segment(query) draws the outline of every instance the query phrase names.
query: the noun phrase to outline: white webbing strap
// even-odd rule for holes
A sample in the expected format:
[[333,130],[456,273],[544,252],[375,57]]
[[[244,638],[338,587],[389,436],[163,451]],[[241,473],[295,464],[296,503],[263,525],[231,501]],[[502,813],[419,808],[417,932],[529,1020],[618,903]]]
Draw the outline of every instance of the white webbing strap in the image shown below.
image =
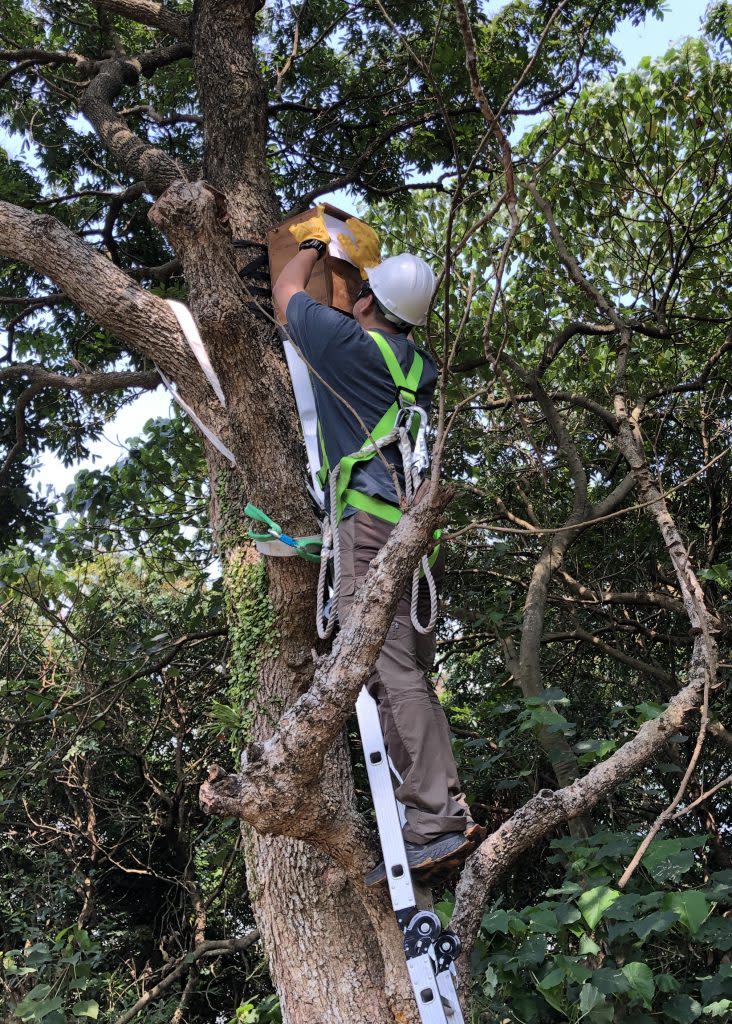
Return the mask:
[[234,466],[236,466],[236,460],[234,455],[228,447],[223,443],[215,432],[205,425],[201,419],[176,391],[172,383],[158,367],[156,367],[163,383],[173,398],[181,408],[191,419],[212,445]]
[[[201,336],[190,312],[184,304],[167,298],[166,301],[173,311],[189,346],[203,372],[222,406],[226,407],[225,397],[219,380],[211,364]],[[206,438],[232,465],[236,466],[235,456],[212,429],[206,425],[188,404],[181,397],[172,383],[160,369],[155,366],[165,387],[179,406],[191,419]]]
[[226,408],[226,400],[219,380],[212,366],[206,349],[190,310],[181,302],[167,298],[166,301],[173,311],[189,346],[198,363],[222,406]]

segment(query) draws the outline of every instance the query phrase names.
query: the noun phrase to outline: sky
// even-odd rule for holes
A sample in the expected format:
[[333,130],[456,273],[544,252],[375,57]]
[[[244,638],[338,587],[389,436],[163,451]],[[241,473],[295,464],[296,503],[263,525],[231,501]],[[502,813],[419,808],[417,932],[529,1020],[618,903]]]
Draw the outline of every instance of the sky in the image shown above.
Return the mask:
[[[58,494],[71,483],[76,472],[83,468],[102,468],[116,461],[125,454],[128,439],[140,434],[148,419],[170,415],[171,398],[161,385],[155,392],[143,394],[123,409],[106,427],[102,437],[89,445],[91,457],[66,468],[51,452],[43,456],[35,476],[37,486],[44,491],[49,483]],[[708,0],[669,0],[665,5],[664,19],[660,22],[650,18],[640,27],[633,26],[628,22],[620,24],[612,39],[623,57],[626,67],[635,66],[643,56],[657,57],[663,55],[667,49],[687,36],[697,35]],[[356,213],[353,200],[345,193],[339,192],[325,198],[348,212]],[[503,4],[498,0],[489,0],[486,6],[489,13],[497,12]],[[17,146],[7,147],[17,152]]]

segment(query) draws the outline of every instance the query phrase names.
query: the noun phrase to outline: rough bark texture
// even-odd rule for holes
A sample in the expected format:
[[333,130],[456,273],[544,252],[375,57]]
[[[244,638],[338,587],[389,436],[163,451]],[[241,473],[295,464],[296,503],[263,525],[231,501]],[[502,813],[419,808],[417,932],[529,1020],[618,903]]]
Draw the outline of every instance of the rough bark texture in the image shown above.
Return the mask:
[[108,259],[81,239],[53,216],[35,214],[6,202],[0,202],[0,255],[23,261],[39,273],[47,276],[61,288],[66,296],[98,323],[117,337],[127,347],[150,359],[192,396],[204,396],[208,386],[180,331],[175,315],[165,301],[142,288]]

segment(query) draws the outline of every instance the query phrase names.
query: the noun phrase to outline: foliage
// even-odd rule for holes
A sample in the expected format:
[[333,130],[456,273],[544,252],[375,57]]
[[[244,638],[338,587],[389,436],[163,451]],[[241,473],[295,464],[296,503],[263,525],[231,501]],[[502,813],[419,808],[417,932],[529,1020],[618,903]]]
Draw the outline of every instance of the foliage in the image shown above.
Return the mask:
[[[104,471],[81,474],[66,496],[67,522],[45,534],[43,550],[5,557],[2,568],[2,763],[0,767],[0,874],[3,968],[0,977],[0,1003],[13,1019],[53,1024],[80,1019],[111,1019],[137,1000],[141,977],[152,985],[185,959],[205,932],[207,938],[238,936],[253,926],[233,822],[208,822],[197,806],[197,790],[207,764],[226,757],[228,736],[210,728],[212,709],[228,697],[227,648],[220,581],[211,575],[211,539],[201,517],[200,449],[179,420],[149,424],[145,437],[135,440],[131,457]],[[257,949],[202,960],[192,1011],[205,1015],[210,1000],[232,1012],[246,998],[266,997],[268,985]],[[174,987],[145,1008],[145,1020],[168,1022],[179,995]],[[264,1001],[261,1020],[276,1020],[272,1003]]]
[[603,831],[582,844],[568,838],[554,841],[548,862],[564,872],[559,885],[546,889],[537,903],[518,909],[498,901],[484,914],[473,966],[482,983],[481,1019],[537,1022],[586,1020],[592,1022],[626,1021],[643,1024],[652,1020],[689,1024],[695,1020],[726,1019],[732,1006],[732,970],[728,962],[732,936],[728,909],[732,901],[732,871],[706,873],[703,868],[704,837],[658,839],[644,857],[641,870],[622,893],[614,883],[638,844],[638,835]]
[[[661,0],[575,0],[555,23],[545,0],[513,0],[490,18],[482,4],[468,2],[485,96],[515,143],[516,210],[485,216],[506,190],[502,153],[475,104],[456,23],[444,3],[292,4],[275,0],[258,14],[257,54],[269,96],[268,150],[272,180],[284,208],[308,203],[337,184],[349,186],[385,239],[385,251],[413,250],[446,267],[426,343],[448,367],[443,398],[452,425],[442,469],[456,486],[438,653],[442,697],[455,729],[461,779],[477,818],[495,829],[531,796],[601,764],[660,712],[686,679],[692,636],[663,540],[629,491],[619,515],[579,532],[563,552],[551,547],[570,512],[583,466],[589,505],[606,499],[626,473],[603,410],[613,407],[620,345],[589,291],[572,282],[529,186],[536,186],[582,271],[632,324],[626,384],[630,396],[644,395],[640,428],[651,466],[690,550],[723,641],[730,635],[730,231],[730,4],[714,1],[705,14],[705,35],[621,75],[609,37],[619,19],[662,14]],[[250,729],[250,697],[279,642],[261,566],[241,546],[239,509],[220,509],[227,556],[219,567],[206,519],[211,495],[197,435],[181,417],[151,423],[117,466],[78,475],[57,516],[52,497],[33,493],[26,474],[45,447],[72,464],[133,393],[100,391],[86,398],[46,388],[27,412],[24,457],[8,468],[0,493],[3,718],[0,751],[3,999],[16,1020],[113,1019],[180,965],[191,982],[188,1019],[275,1022],[281,1017],[260,956],[252,951],[189,962],[200,936],[238,937],[252,925],[234,823],[205,820],[195,798],[206,764],[235,755]],[[730,789],[723,789],[665,828],[622,893],[617,880],[651,822],[672,798],[694,747],[697,723],[692,721],[630,782],[616,789],[578,834],[547,840],[494,888],[473,963],[480,992],[474,1015],[483,1020],[677,1022],[724,1020],[730,1010]],[[76,109],[87,72],[73,64],[20,64],[0,98],[0,118],[10,149],[0,156],[1,196],[39,214],[51,213],[157,294],[185,298],[185,279],[148,217],[149,199],[96,143]],[[149,368],[23,263],[0,263],[8,362],[28,361],[63,374]],[[141,53],[159,45],[161,34],[93,4],[7,0],[0,15],[1,44],[102,58],[108,52]],[[188,58],[164,67],[122,95],[130,127],[197,173],[205,157],[194,64]],[[687,804],[730,772],[730,737],[723,721],[729,681],[722,673],[701,761],[684,798]],[[543,558],[550,571],[538,636],[540,679],[528,687],[517,664],[529,643],[528,598]],[[17,436],[16,408],[25,386],[13,379],[0,404],[0,434],[8,450]],[[143,1011],[151,1024],[170,1021],[181,1004],[183,982],[162,991]],[[527,388],[538,380],[566,432],[557,431]]]

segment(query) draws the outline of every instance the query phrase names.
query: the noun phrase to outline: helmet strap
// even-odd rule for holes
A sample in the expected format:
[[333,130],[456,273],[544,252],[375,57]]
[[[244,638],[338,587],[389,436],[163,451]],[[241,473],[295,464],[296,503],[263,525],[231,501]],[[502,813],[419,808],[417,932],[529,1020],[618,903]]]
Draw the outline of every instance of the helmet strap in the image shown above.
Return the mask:
[[385,308],[374,293],[372,293],[374,298],[375,303],[381,315],[389,322],[395,325],[402,333],[407,333],[415,326],[403,320],[402,320]]

